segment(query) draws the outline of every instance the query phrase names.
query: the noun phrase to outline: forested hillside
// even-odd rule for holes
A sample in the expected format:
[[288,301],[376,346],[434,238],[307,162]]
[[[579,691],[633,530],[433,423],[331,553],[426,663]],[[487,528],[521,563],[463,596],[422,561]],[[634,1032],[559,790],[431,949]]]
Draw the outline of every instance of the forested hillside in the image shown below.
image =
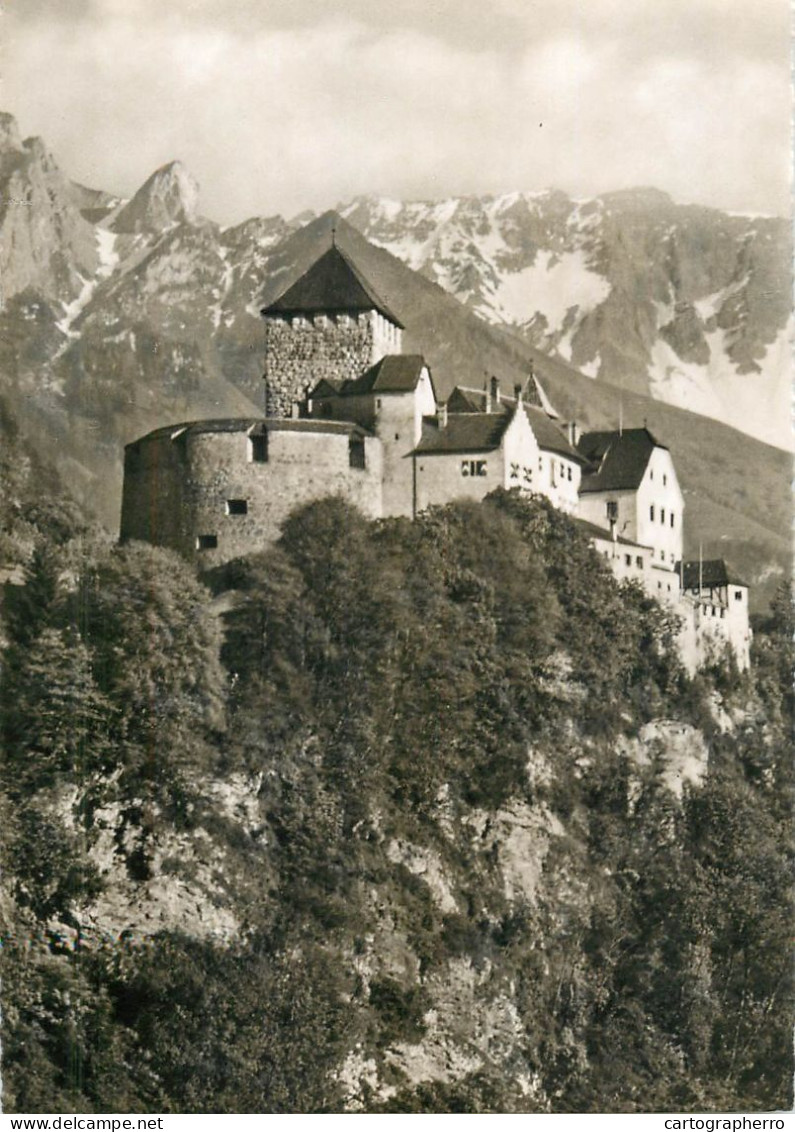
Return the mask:
[[792,613],[784,591],[756,635],[753,669],[741,676],[727,659],[690,681],[673,652],[670,617],[637,589],[619,587],[569,520],[544,502],[504,493],[404,520],[370,523],[338,499],[293,514],[277,547],[198,581],[180,559],[142,544],[118,547],[80,523],[68,504],[42,517],[24,505],[36,494],[27,469],[3,518],[2,536],[24,569],[24,586],[8,587],[3,608],[3,1066],[6,1112],[565,1112],[789,1108],[792,1100],[791,843]]

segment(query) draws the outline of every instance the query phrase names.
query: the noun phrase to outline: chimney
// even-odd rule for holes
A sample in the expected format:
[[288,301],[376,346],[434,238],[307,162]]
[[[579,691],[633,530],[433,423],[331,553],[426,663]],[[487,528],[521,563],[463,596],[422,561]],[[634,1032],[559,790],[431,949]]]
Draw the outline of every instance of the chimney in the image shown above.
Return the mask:
[[568,423],[568,437],[571,445],[576,448],[580,438],[581,432],[575,420]]
[[490,383],[487,376],[484,382],[484,410],[488,415],[492,410],[492,400]]
[[437,403],[436,409],[437,421],[437,425],[440,430],[447,428],[448,419],[447,402],[442,403]]
[[491,376],[490,387],[491,401],[494,408],[500,405],[501,401],[501,395],[499,381],[496,376]]

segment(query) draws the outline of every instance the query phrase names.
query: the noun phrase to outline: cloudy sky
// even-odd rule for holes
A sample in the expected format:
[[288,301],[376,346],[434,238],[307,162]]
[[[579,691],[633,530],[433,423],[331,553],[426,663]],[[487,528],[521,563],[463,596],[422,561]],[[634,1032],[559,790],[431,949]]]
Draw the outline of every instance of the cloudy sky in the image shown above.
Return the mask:
[[23,134],[41,134],[66,172],[76,180],[129,196],[156,167],[178,157],[200,181],[202,212],[228,224],[250,216],[324,209],[363,192],[417,198],[557,187],[578,197],[634,185],[655,185],[677,198],[744,212],[785,213],[789,206],[789,4],[784,0],[301,0],[0,0],[0,107],[16,114]]

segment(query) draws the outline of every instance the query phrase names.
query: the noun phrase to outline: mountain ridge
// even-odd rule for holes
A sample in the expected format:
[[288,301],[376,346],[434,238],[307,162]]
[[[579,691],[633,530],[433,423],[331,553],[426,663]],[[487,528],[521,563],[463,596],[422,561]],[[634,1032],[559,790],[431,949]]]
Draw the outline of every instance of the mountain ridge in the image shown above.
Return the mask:
[[357,198],[340,209],[366,236],[444,287],[488,321],[511,328],[532,344],[553,352],[588,376],[694,410],[785,448],[791,448],[788,344],[792,336],[789,291],[790,235],[786,220],[761,216],[744,217],[697,205],[681,205],[659,190],[639,187],[574,201],[558,190],[401,202],[372,196]]

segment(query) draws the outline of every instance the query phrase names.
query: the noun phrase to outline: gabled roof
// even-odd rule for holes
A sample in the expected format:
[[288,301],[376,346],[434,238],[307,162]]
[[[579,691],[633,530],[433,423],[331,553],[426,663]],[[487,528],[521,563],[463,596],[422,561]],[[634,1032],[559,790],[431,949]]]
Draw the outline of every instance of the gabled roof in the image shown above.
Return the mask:
[[[397,393],[412,392],[416,387],[426,363],[422,355],[412,355],[397,354],[385,356],[358,377],[338,384],[337,394],[342,397],[372,393]],[[313,396],[320,395],[313,392]]]
[[[446,426],[439,428],[438,424],[432,421],[424,423],[422,436],[416,450],[418,454],[423,453],[490,451],[499,447],[502,437],[514,415],[515,407],[513,402],[513,407],[501,408],[494,413],[473,412],[448,413]],[[583,460],[558,427],[549,419],[544,411],[534,406],[522,405],[540,448],[562,455],[581,465]]]
[[[487,452],[497,447],[516,410],[516,403],[513,397],[505,397],[495,407],[494,412],[487,413],[480,407],[486,404],[485,394],[478,390],[456,385],[447,401],[447,425],[441,429],[431,421],[424,428],[416,452]],[[546,452],[554,452],[578,464],[585,464],[583,458],[553,421],[536,405],[521,403],[539,447]]]
[[739,585],[747,588],[747,584],[732,574],[723,559],[713,559],[700,562],[696,560],[676,564],[677,573],[681,571],[684,589],[698,589],[700,585],[705,588],[718,588],[730,585]]
[[[447,402],[448,413],[469,413],[484,412],[486,403],[486,392],[482,390],[477,390],[462,386],[456,386],[449,395]],[[501,403],[495,407],[498,412],[504,411]]]
[[572,446],[563,432],[547,414],[544,410],[533,405],[524,405],[525,410],[539,446],[543,450],[557,453],[578,464],[583,465],[587,462],[580,453]]
[[664,448],[646,428],[584,433],[578,443],[578,450],[591,466],[582,477],[581,493],[638,489],[643,478],[652,452],[655,448]]
[[[574,462],[583,465],[587,463],[586,459],[572,446],[563,432],[551,419],[544,407],[543,400],[538,403],[529,403],[523,398],[522,403],[540,448],[563,455]],[[487,416],[485,409],[487,398],[485,390],[478,390],[463,386],[456,386],[447,401],[448,414],[454,414]],[[492,404],[492,416],[512,417],[516,407],[516,398],[501,397],[500,401]],[[533,389],[539,388],[532,377],[526,387]]]
[[491,451],[499,447],[500,441],[510,422],[512,416],[503,412],[497,413],[448,413],[446,426],[441,428],[432,421],[424,420],[421,439],[415,450],[417,454],[451,453],[464,452]]
[[338,396],[345,382],[341,380],[326,378],[321,378],[317,385],[313,388],[309,394],[310,398],[319,398],[333,396]]
[[[487,403],[487,390],[458,385],[453,389],[447,403],[449,412],[485,412]],[[535,376],[531,373],[522,388],[522,398],[525,406],[533,405],[545,411],[549,417],[558,419],[559,415],[552,405],[545,391]],[[491,407],[493,412],[503,412],[512,410],[516,402],[515,397],[501,394],[500,399],[493,401]]]
[[377,311],[399,328],[404,326],[388,307],[351,259],[338,246],[334,245],[310,266],[306,272],[275,301],[260,311],[263,316],[326,313],[352,313],[373,310]]

